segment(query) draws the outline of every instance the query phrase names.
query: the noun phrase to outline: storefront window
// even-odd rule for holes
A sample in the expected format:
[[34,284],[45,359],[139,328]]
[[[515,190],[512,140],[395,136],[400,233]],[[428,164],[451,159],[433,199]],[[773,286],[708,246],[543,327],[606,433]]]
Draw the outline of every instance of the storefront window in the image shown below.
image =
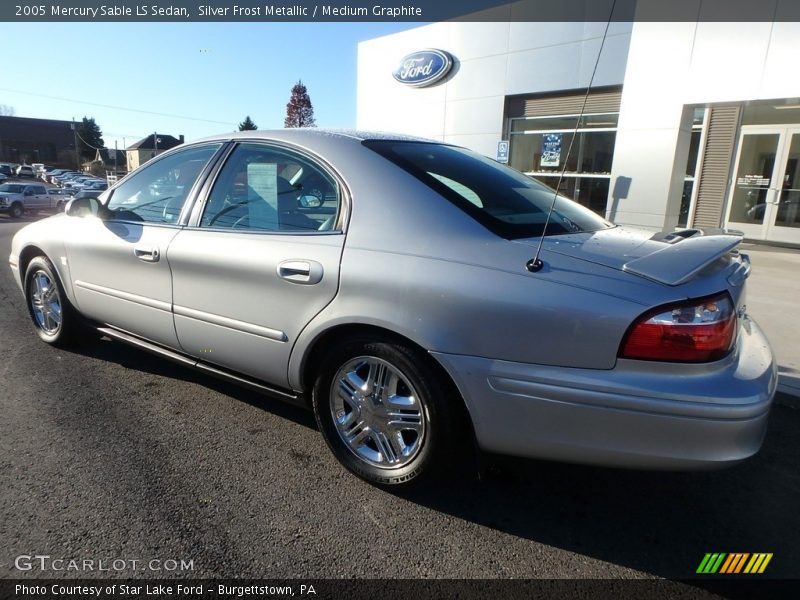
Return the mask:
[[526,118],[514,118],[511,122],[511,137],[510,166],[552,187],[556,186],[563,171],[559,192],[604,216],[606,209],[618,117],[617,113],[579,115]]

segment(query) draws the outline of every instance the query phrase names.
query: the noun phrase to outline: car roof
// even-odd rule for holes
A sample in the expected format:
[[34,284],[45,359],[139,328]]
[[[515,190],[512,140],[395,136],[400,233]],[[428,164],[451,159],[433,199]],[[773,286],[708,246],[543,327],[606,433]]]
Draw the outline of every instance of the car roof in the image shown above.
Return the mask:
[[401,134],[385,132],[347,129],[295,128],[274,130],[257,130],[237,132],[212,136],[198,140],[196,142],[259,139],[270,139],[304,144],[323,139],[329,140],[334,139],[344,142],[357,143],[368,140],[407,141],[430,142],[435,140]]

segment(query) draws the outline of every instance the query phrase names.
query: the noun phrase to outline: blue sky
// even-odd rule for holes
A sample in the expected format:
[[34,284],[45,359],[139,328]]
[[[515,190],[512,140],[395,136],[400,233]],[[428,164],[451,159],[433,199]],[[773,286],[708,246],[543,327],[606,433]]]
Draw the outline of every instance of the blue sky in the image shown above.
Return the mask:
[[[6,56],[0,81],[0,103],[14,108],[15,116],[69,120],[93,116],[103,132],[107,147],[132,143],[153,132],[175,135],[184,134],[187,140],[232,130],[249,114],[260,129],[281,128],[291,88],[299,78],[308,86],[318,127],[354,127],[356,110],[356,62],[358,41],[416,27],[417,23],[59,23],[6,25],[3,29],[3,47],[20,49]],[[122,108],[174,115],[164,116],[119,109]]]

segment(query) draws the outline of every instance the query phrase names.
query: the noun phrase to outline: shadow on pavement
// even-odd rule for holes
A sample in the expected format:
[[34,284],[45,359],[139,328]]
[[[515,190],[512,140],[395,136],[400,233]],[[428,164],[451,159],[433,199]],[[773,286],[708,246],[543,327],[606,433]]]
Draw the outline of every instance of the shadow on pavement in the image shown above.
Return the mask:
[[[704,588],[710,580],[697,577],[695,571],[706,552],[767,552],[775,554],[763,578],[800,578],[800,468],[800,412],[791,406],[774,405],[765,445],[757,456],[728,470],[686,473],[629,471],[508,458],[493,457],[483,481],[461,481],[405,493],[403,499],[512,535],[633,569],[646,574],[677,580],[693,578],[691,584]],[[79,353],[161,376],[192,382],[310,428],[317,428],[311,412],[294,407],[107,339],[99,339],[82,345]]]
[[75,351],[81,355],[115,363],[128,368],[172,379],[176,379],[201,385],[217,392],[312,429],[316,429],[316,423],[311,412],[230,382],[181,365],[125,344],[100,337],[98,333],[95,339],[87,339]]

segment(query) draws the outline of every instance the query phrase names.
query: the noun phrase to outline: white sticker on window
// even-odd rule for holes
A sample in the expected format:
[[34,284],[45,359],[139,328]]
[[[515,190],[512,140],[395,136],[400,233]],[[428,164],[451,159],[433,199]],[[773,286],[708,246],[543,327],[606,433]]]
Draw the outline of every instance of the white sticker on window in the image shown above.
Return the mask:
[[252,163],[247,165],[248,200],[252,202],[261,200],[267,203],[277,211],[278,207],[277,186],[277,164],[273,163]]

